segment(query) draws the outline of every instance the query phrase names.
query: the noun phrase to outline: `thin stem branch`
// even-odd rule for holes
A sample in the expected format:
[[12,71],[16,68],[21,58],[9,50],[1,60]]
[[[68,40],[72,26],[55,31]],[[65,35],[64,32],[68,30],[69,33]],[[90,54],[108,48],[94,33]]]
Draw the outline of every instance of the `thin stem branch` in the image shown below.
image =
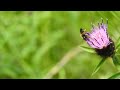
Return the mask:
[[48,72],[44,78],[45,79],[51,79],[54,75],[58,73],[62,67],[66,65],[70,60],[73,60],[71,59],[77,55],[77,54],[81,52],[80,45],[76,47],[71,50],[66,54],[65,54],[61,60],[59,61],[61,62],[59,62]]

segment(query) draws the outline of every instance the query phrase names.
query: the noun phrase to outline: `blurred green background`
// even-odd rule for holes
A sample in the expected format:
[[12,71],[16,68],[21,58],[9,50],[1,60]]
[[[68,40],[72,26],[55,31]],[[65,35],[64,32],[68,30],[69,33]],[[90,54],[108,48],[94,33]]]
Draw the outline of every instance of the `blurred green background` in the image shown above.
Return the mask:
[[79,29],[82,28],[86,28],[87,31],[90,31],[91,27],[91,22],[93,22],[96,26],[98,22],[101,22],[101,16],[103,19],[105,23],[107,17],[108,21],[108,32],[111,37],[114,40],[115,44],[120,35],[120,12],[104,11],[23,11],[1,11],[0,14],[0,78],[9,78],[13,79],[20,78],[30,78],[35,79],[39,78],[66,79],[88,79],[92,78],[96,79],[107,78],[117,72],[117,70],[109,59],[104,63],[100,69],[95,75],[91,77],[91,75],[94,69],[101,59],[98,55],[86,52],[80,49],[79,46],[82,45],[89,47],[80,35]]

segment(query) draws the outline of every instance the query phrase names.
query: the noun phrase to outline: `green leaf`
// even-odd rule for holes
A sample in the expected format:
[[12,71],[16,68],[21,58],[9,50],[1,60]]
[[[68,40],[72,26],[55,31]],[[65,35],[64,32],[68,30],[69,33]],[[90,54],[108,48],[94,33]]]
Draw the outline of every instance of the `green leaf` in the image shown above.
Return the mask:
[[119,71],[120,69],[120,60],[117,56],[113,56],[112,60],[113,60],[114,65],[116,66]]
[[80,46],[81,49],[87,52],[91,53],[95,53],[94,49],[83,46]]
[[112,59],[115,66],[119,66],[120,65],[120,61],[118,57],[117,56],[113,56],[113,58]]
[[120,47],[120,43],[116,48],[116,53],[119,49]]
[[103,58],[102,59],[99,63],[94,70],[92,74],[92,76],[99,70],[101,66],[105,61],[106,58],[105,57]]
[[116,43],[116,53],[120,47],[120,37],[119,37]]
[[120,79],[120,72],[117,73],[108,78],[109,79]]
[[116,46],[118,46],[120,43],[120,37],[119,37],[116,42]]

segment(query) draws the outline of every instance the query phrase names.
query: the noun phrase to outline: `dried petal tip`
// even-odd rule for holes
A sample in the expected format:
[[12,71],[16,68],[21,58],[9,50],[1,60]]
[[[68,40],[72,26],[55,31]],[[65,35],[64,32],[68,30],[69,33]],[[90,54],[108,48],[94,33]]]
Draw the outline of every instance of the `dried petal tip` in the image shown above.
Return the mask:
[[[92,32],[88,32],[90,33],[84,31],[83,29],[80,29],[80,32],[83,38],[88,44],[90,46],[95,49],[98,54],[98,55],[103,56],[107,56],[105,57],[112,56],[114,54],[115,48],[114,42],[109,38],[107,31],[107,24],[104,24],[103,22],[103,18],[101,24],[98,23],[98,26],[94,26],[94,28],[92,28]],[[108,21],[107,22],[108,24]]]

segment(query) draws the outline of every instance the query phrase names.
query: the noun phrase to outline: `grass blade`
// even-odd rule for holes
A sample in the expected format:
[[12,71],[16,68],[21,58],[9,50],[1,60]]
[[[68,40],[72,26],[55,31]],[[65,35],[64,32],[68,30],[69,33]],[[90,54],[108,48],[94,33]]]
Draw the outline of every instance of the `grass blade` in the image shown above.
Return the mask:
[[95,53],[94,49],[82,46],[80,46],[81,49],[87,52],[91,53]]
[[92,74],[92,76],[99,70],[101,66],[105,61],[106,58],[103,58],[99,63],[94,70]]
[[120,72],[117,73],[108,78],[109,79],[120,79]]

